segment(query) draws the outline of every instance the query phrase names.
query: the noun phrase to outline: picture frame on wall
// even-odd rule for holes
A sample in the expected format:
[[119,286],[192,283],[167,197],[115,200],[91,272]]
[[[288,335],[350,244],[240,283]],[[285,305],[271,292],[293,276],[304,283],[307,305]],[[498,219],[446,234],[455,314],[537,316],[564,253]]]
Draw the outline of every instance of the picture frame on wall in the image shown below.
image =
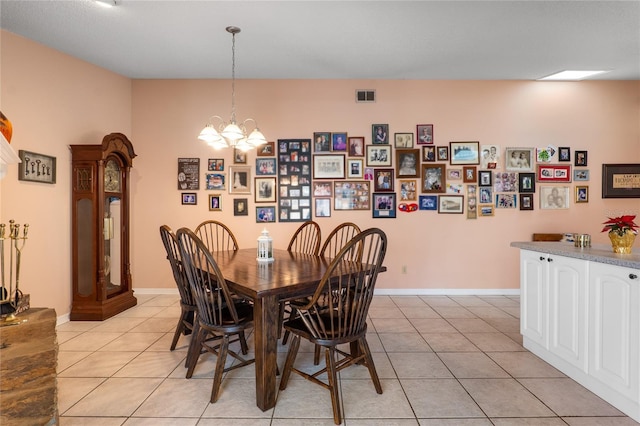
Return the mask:
[[222,195],[220,194],[210,194],[209,197],[209,211],[221,211],[222,209],[222,202],[221,204]]
[[419,195],[419,210],[428,210],[437,211],[438,204],[437,201],[438,196],[436,195]]
[[414,133],[395,133],[394,135],[395,149],[408,149],[414,147]]
[[489,217],[494,216],[494,206],[492,205],[480,205],[479,208],[479,217]]
[[373,201],[372,218],[396,218],[396,193],[373,193]]
[[417,124],[416,129],[417,145],[430,145],[434,144],[434,128],[433,124]]
[[230,181],[228,185],[229,193],[234,194],[251,194],[251,168],[247,166],[232,166],[229,171],[230,177]]
[[534,205],[533,194],[527,193],[523,193],[519,194],[519,209],[522,210],[534,210]]
[[337,152],[347,152],[347,132],[336,132],[332,134],[332,151]]
[[356,178],[363,178],[364,162],[362,159],[353,159],[349,158],[347,161],[347,177],[351,179]]
[[535,161],[534,148],[516,147],[507,147],[505,150],[505,170],[515,172],[532,172]]
[[575,187],[575,197],[574,202],[577,203],[588,203],[589,199],[589,187],[580,185]]
[[550,164],[537,164],[537,171],[536,176],[538,182],[572,182],[572,173],[570,165]]
[[575,151],[575,160],[574,165],[577,166],[581,167],[585,167],[588,165],[587,156],[587,151],[580,150],[582,151]]
[[518,186],[519,192],[524,193],[533,193],[536,191],[535,180],[535,173],[518,173]]
[[419,172],[420,156],[420,149],[396,149],[396,161],[397,177],[418,177]]
[[370,181],[334,181],[334,210],[370,210]]
[[436,160],[436,146],[427,145],[422,147],[422,161],[425,162],[435,162]]
[[476,183],[477,181],[477,167],[475,166],[464,166],[462,170],[463,180],[464,183]]
[[558,161],[561,162],[570,162],[571,160],[571,151],[570,147],[559,147],[558,150]]
[[256,158],[256,164],[255,175],[258,176],[276,175],[277,166],[275,158]]
[[446,168],[444,164],[422,164],[422,182],[421,186],[422,188],[421,193],[445,193],[446,189],[446,178],[445,174]]
[[319,155],[313,155],[313,179],[345,179],[345,156],[341,154],[332,155],[326,154],[321,154]]
[[234,164],[247,164],[247,153],[243,151],[236,148],[233,148],[234,156]]
[[517,194],[507,193],[498,193],[495,197],[495,208],[508,209],[510,208],[514,210],[517,206]]
[[331,132],[314,132],[314,153],[327,152],[331,152]]
[[255,177],[255,203],[274,203],[276,200],[276,177]]
[[332,190],[334,184],[330,181],[313,181],[313,197],[331,197],[333,193]]
[[226,173],[207,173],[205,177],[206,178],[205,183],[205,190],[226,190]]
[[449,147],[447,146],[438,146],[437,149],[437,160],[440,161],[448,161],[449,159]]
[[569,209],[569,199],[570,195],[568,186],[540,186],[540,209],[552,210],[561,209]]
[[492,186],[492,171],[488,170],[480,170],[478,173],[478,182],[479,186]]
[[256,223],[270,223],[276,221],[276,210],[275,206],[258,206],[254,209],[256,209]]
[[459,141],[455,142],[449,142],[450,165],[477,165],[480,163],[479,158],[479,142],[475,141]]
[[394,169],[390,168],[381,168],[377,169],[374,169],[374,192],[393,192],[394,190],[395,173]]
[[248,199],[246,198],[237,198],[239,199],[234,199],[234,216],[248,216]]
[[481,150],[481,157],[480,168],[485,169],[497,169],[500,162],[500,147],[497,145],[482,145]]
[[349,156],[354,157],[365,157],[365,148],[364,150],[365,142],[364,137],[360,136],[355,137],[348,137],[348,144],[349,148],[348,150]]
[[440,195],[438,198],[438,214],[462,214],[464,207],[464,195]]
[[[199,185],[200,177],[199,172],[200,158],[178,158],[177,169],[177,189],[182,190],[199,190]],[[28,180],[29,174],[25,174],[25,166],[30,163],[31,158],[35,158],[35,154],[31,153],[27,151],[19,150],[19,156],[22,161],[18,166],[19,174],[19,180]],[[32,169],[28,171],[33,175]],[[45,182],[48,183],[55,183],[53,182]]]
[[266,157],[275,156],[275,142],[271,141],[272,142],[267,142],[257,147],[256,154],[259,157]]
[[370,167],[392,167],[392,150],[390,145],[366,145],[366,165]]
[[224,159],[216,158],[218,159],[208,159],[208,165],[207,170],[210,171],[224,171]]
[[602,169],[602,198],[640,198],[640,164],[603,164]]
[[193,193],[189,192],[190,193],[181,193],[181,204],[184,205],[197,205],[197,193]]
[[315,217],[331,217],[331,198],[315,198]]
[[372,124],[372,144],[376,145],[385,144],[389,144],[389,137],[388,133],[389,129],[389,124]]
[[493,188],[491,187],[479,187],[479,201],[481,204],[485,204],[492,203]]
[[399,179],[400,193],[400,201],[417,201],[417,183],[415,179]]
[[575,181],[589,181],[590,174],[588,169],[574,169],[573,174],[574,172],[573,179]]

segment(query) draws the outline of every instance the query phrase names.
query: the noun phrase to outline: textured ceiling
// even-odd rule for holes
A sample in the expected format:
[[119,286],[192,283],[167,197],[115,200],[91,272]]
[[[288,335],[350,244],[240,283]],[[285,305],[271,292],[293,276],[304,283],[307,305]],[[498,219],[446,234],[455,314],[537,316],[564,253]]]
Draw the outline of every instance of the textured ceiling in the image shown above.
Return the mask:
[[118,7],[106,9],[89,0],[63,1],[0,0],[0,23],[2,28],[122,75],[133,78],[189,79],[196,78],[229,78],[231,74],[231,36],[224,28],[232,24],[243,30],[236,38],[236,77],[268,79],[535,79],[566,69],[604,69],[612,71],[594,78],[608,80],[640,80],[640,1],[325,1],[187,1],[117,0]]

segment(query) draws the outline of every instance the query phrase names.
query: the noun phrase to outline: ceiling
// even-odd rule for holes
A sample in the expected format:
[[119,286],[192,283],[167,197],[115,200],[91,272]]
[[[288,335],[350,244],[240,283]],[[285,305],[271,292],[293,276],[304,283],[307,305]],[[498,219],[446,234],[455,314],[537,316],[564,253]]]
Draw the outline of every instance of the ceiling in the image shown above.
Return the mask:
[[243,31],[236,36],[236,78],[279,79],[429,79],[510,80],[537,79],[565,69],[603,69],[612,71],[592,79],[615,80],[640,80],[640,1],[286,1],[195,1],[117,0],[118,5],[110,9],[101,7],[91,0],[59,1],[0,0],[0,24],[2,28],[124,76],[136,79],[190,79],[231,77],[231,35],[224,30],[229,25],[239,26]]

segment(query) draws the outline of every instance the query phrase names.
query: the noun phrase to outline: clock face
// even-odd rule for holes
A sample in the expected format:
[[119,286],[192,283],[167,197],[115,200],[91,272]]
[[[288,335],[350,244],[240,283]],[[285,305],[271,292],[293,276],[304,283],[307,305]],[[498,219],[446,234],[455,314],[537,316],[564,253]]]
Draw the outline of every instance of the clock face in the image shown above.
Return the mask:
[[109,160],[106,165],[105,169],[104,180],[104,185],[105,191],[112,192],[120,192],[121,184],[120,180],[121,178],[121,170],[119,164],[114,160]]

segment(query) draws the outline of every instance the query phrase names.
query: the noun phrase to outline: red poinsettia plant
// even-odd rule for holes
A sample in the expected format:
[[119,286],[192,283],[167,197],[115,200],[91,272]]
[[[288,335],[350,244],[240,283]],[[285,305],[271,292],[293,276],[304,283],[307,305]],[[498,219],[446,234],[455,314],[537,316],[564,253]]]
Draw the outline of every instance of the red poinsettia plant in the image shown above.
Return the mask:
[[605,226],[601,232],[615,232],[621,236],[627,231],[637,234],[638,232],[638,226],[633,220],[637,217],[634,215],[625,215],[613,218],[609,218],[609,220],[603,223]]

